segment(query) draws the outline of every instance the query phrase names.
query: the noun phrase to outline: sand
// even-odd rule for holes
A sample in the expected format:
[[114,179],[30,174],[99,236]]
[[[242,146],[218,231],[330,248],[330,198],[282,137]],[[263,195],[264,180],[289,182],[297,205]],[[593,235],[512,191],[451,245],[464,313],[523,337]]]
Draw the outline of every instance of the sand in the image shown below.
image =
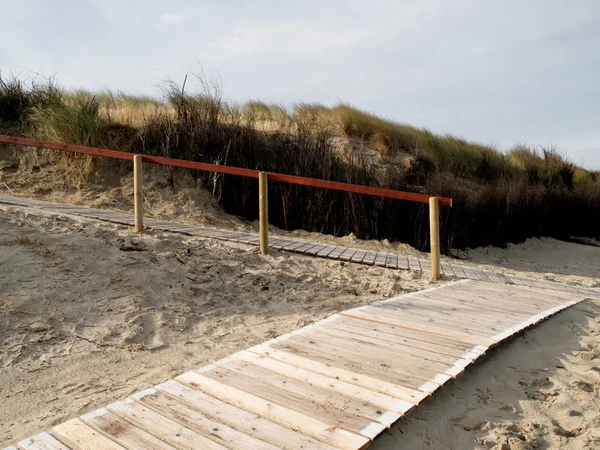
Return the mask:
[[[139,237],[124,227],[27,210],[0,206],[0,401],[0,445],[21,438],[181,373],[327,316],[331,313],[432,284],[419,273],[388,270],[276,252],[267,257],[257,256],[256,249],[156,232]],[[485,357],[451,385],[424,403],[417,411],[375,442],[373,449],[467,449],[600,448],[600,302],[590,300],[557,315]],[[600,288],[600,247],[542,238],[500,248],[482,248],[456,253],[457,262],[529,277]],[[245,231],[257,230],[257,224],[224,214],[206,192],[188,182],[180,184],[176,193],[165,188],[164,180],[147,183],[146,209],[149,216]],[[16,195],[132,212],[130,178],[124,177],[119,188],[58,189],[52,174],[43,170],[36,174],[0,173],[0,178]],[[425,256],[405,244],[359,240],[355,236],[335,237],[301,231],[287,232],[273,228],[270,233],[347,246]],[[1,183],[0,193],[12,194]]]
[[452,386],[443,388],[439,393],[427,400],[407,419],[401,421],[377,440],[370,448],[374,450],[429,449],[469,449],[490,448],[503,450],[516,449],[600,449],[600,301],[588,300],[562,312],[493,351],[466,371]]
[[0,447],[164,381],[188,370],[196,368],[343,310],[433,284],[420,274],[274,252],[266,257],[259,256],[254,247],[237,246],[170,233],[148,232],[141,236],[122,226],[28,209],[0,205],[0,436]]

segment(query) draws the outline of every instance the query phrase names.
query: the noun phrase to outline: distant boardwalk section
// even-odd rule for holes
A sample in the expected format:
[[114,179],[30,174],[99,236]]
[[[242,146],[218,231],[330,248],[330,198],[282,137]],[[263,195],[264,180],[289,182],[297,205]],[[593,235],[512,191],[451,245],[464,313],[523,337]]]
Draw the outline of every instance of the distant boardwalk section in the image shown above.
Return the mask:
[[[358,249],[350,247],[331,245],[292,238],[273,235],[269,238],[269,247],[277,250],[336,260],[383,267],[397,270],[430,271],[430,263],[428,259],[392,253]],[[600,290],[589,289],[552,282],[521,277],[443,261],[440,270],[446,279],[453,278],[469,279],[493,283],[526,286],[592,296],[600,295]],[[51,212],[68,214],[131,226],[134,227],[134,216],[126,213],[86,207],[11,196],[0,196],[0,203],[40,209]],[[233,231],[179,223],[165,220],[147,218],[144,222],[146,226],[160,230],[251,245],[258,246],[260,239],[258,234]]]

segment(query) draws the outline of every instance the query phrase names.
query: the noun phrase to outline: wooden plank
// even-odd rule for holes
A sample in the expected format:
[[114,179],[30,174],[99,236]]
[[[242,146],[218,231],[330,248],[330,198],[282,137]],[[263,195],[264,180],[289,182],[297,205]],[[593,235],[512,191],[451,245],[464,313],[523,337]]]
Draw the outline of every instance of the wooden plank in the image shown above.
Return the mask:
[[422,258],[418,258],[418,261],[422,271],[427,273],[430,274],[431,274],[431,261],[428,259]]
[[391,353],[399,359],[401,358],[405,363],[415,359],[415,365],[420,366],[422,363],[426,367],[434,368],[430,363],[433,362],[441,369],[453,364],[459,358],[434,352],[424,349],[417,349],[413,347],[403,346],[374,337],[362,335],[331,327],[325,329],[319,330],[319,334],[323,333],[325,336],[329,336],[347,341],[350,346],[358,345],[357,349],[363,347],[367,350],[374,348],[379,350],[383,350],[387,353]]
[[526,314],[516,315],[506,315],[498,314],[494,311],[483,308],[469,308],[467,304],[455,300],[443,302],[441,293],[434,292],[421,294],[420,296],[400,298],[394,301],[383,301],[370,304],[374,307],[390,309],[400,312],[411,313],[421,313],[426,312],[452,320],[456,318],[464,318],[475,319],[479,322],[485,324],[489,323],[498,325],[507,324],[519,321],[528,316]]
[[523,297],[532,298],[546,302],[554,303],[556,305],[563,303],[566,300],[570,300],[573,298],[573,294],[567,293],[563,293],[555,291],[549,292],[545,290],[527,287],[507,286],[493,284],[482,286],[475,283],[470,283],[469,287],[469,291],[477,291],[481,292],[484,288],[489,288],[489,291],[493,291],[506,296],[514,298],[515,297]]
[[269,443],[259,439],[251,435],[246,434],[210,418],[185,404],[154,389],[148,389],[132,396],[136,401],[162,415],[227,447],[235,449],[246,448],[250,448],[258,450],[276,450],[279,448]]
[[499,308],[504,311],[513,311],[525,314],[547,309],[564,303],[564,300],[558,301],[551,300],[549,296],[542,295],[538,296],[533,292],[531,296],[525,295],[521,292],[502,290],[496,290],[497,287],[508,287],[505,285],[496,285],[488,282],[489,290],[481,290],[479,286],[474,286],[464,291],[453,290],[443,294],[448,296],[463,295],[469,295],[471,301],[485,305],[491,305],[495,308]]
[[286,239],[275,237],[271,237],[269,240],[269,246],[277,250],[282,250],[284,247],[293,243],[293,241]]
[[374,265],[382,267],[385,267],[386,263],[387,256],[388,254],[384,252],[378,252],[376,257],[374,261]]
[[468,277],[463,268],[463,266],[459,265],[451,264],[452,269],[457,277],[462,278],[468,278]]
[[73,419],[56,426],[52,429],[52,433],[60,440],[68,445],[73,449],[84,450],[125,450],[125,448],[103,435],[86,424],[79,419]]
[[440,291],[426,291],[415,293],[411,296],[402,296],[392,299],[379,301],[371,305],[384,305],[395,308],[402,308],[411,307],[416,309],[423,308],[449,312],[458,315],[465,313],[474,314],[476,313],[489,318],[494,317],[498,318],[505,317],[509,319],[514,319],[518,317],[527,317],[527,312],[517,312],[510,310],[507,312],[505,307],[499,307],[489,300],[479,299],[474,295],[445,289]]
[[[319,393],[315,393],[312,399],[300,394],[271,383],[270,379],[260,379],[247,376],[237,371],[216,367],[201,373],[206,377],[235,388],[268,401],[288,408],[330,424],[338,428],[358,434],[371,424],[371,420],[341,411],[335,405],[329,404],[321,398],[317,401],[314,397],[319,397]],[[373,436],[365,436],[371,439]]]
[[328,247],[327,246],[326,244],[315,244],[314,246],[304,251],[305,254],[313,256],[316,256],[319,252],[320,251]]
[[398,255],[397,268],[399,269],[403,269],[408,270],[409,268],[409,266],[408,257],[404,255]]
[[[450,346],[448,342],[444,344],[434,343],[419,339],[421,335],[415,335],[409,330],[403,329],[385,330],[378,326],[372,322],[359,320],[360,324],[355,324],[350,317],[345,320],[341,320],[331,324],[329,328],[356,334],[358,336],[364,336],[379,340],[383,342],[388,342],[393,345],[404,346],[411,348],[427,350],[431,352],[451,356],[458,359],[465,354],[470,346],[463,344],[463,348]],[[394,331],[394,333],[389,333],[385,331]]]
[[441,267],[445,275],[454,277],[456,276],[452,267],[450,263],[443,261],[441,263]]
[[408,352],[397,353],[383,347],[378,347],[365,343],[361,343],[357,340],[350,341],[330,334],[315,333],[308,335],[300,335],[294,336],[286,341],[293,343],[316,348],[325,353],[342,355],[352,361],[362,361],[380,369],[397,371],[401,373],[410,375],[427,380],[439,373],[442,373],[450,367],[454,361],[450,363],[436,362],[422,358]]
[[[364,388],[307,370],[261,355],[247,351],[243,351],[232,355],[233,359],[242,361],[301,382],[324,389],[329,396],[336,393],[348,403],[343,409],[348,409],[355,403],[354,398],[361,401],[355,405],[355,414],[370,418],[376,421],[389,425],[393,422],[381,422],[381,407],[399,414],[397,418],[413,408],[415,404]],[[378,408],[372,409],[367,405],[373,405]]]
[[508,299],[491,290],[485,293],[471,289],[465,292],[451,291],[446,291],[442,293],[438,293],[438,299],[448,301],[455,301],[459,303],[471,305],[478,308],[493,311],[499,314],[506,314],[508,311],[513,313],[526,315],[535,313],[548,308],[548,304],[541,303],[531,298],[531,303],[523,303],[521,299]]
[[358,250],[354,248],[347,248],[345,252],[340,255],[339,259],[343,261],[349,261],[354,255]]
[[[519,323],[519,321],[511,319],[505,318],[498,319],[484,314],[480,314],[475,311],[463,310],[458,314],[444,311],[442,308],[431,305],[428,307],[419,307],[403,304],[384,303],[384,304],[370,305],[375,309],[381,310],[383,313],[404,318],[414,317],[416,321],[420,318],[425,322],[442,324],[454,329],[457,325],[487,335],[490,330],[497,331],[508,328],[512,325]],[[425,312],[427,315],[427,320],[422,319]]]
[[[334,327],[343,324],[353,327],[368,329],[369,334],[374,331],[383,333],[395,336],[401,339],[415,340],[437,345],[445,348],[444,353],[452,355],[454,351],[460,351],[458,350],[468,351],[473,348],[473,344],[468,342],[462,342],[461,340],[447,336],[441,336],[412,328],[407,328],[403,326],[397,326],[391,323],[383,323],[359,317],[345,316],[340,314],[338,319],[332,322],[331,326]],[[387,339],[395,342],[395,340]]]
[[308,243],[304,241],[298,240],[296,240],[291,243],[287,245],[283,248],[283,250],[288,251],[292,251],[296,252],[297,250],[299,251],[303,246],[307,246]]
[[322,257],[328,257],[330,253],[331,253],[339,247],[333,245],[329,245],[327,246],[317,253],[317,256]]
[[264,344],[249,349],[250,352],[260,355],[267,356],[272,359],[286,363],[294,367],[307,370],[333,379],[352,384],[385,394],[389,396],[404,400],[413,404],[417,404],[429,395],[428,394],[417,390],[404,387],[343,369],[301,357],[292,353],[281,351]]
[[368,252],[365,250],[360,250],[360,249],[351,257],[350,261],[357,263],[361,263],[367,254]]
[[20,449],[27,450],[70,450],[68,447],[56,439],[46,432],[42,432],[32,437],[25,439],[21,441],[17,444]]
[[346,367],[358,367],[370,366],[371,368],[381,372],[392,373],[392,377],[396,376],[400,379],[406,377],[421,380],[421,384],[428,380],[432,379],[438,372],[434,370],[425,369],[405,364],[399,359],[390,361],[376,356],[360,354],[347,348],[340,348],[334,345],[329,345],[325,342],[305,337],[296,336],[279,342],[279,345],[289,348],[298,348],[307,352],[307,355],[318,355],[333,360],[338,360]]
[[377,257],[377,252],[369,251],[368,251],[364,257],[362,261],[362,263],[370,265],[373,265],[376,257]]
[[411,320],[416,322],[420,321],[428,325],[432,325],[453,332],[457,331],[461,333],[465,333],[469,335],[487,337],[508,328],[501,323],[485,323],[481,324],[479,320],[471,317],[451,315],[450,316],[432,311],[427,311],[427,317],[423,319],[423,312],[397,309],[387,305],[361,307],[360,310],[374,314],[379,314],[390,319]]
[[[353,421],[357,418],[365,419],[361,427],[356,429],[358,433],[372,439],[378,434],[401,417],[400,413],[393,411],[385,412],[385,408],[373,404],[367,401],[361,401],[345,393],[334,392],[329,386],[325,388],[272,371],[240,359],[227,358],[215,363],[218,368],[224,369],[228,372],[235,372],[242,377],[250,377],[255,380],[280,388],[292,395],[301,397],[302,404],[310,403],[326,409],[332,408],[335,415],[338,411],[351,416]],[[259,360],[260,356],[248,352],[250,359],[254,357]],[[396,403],[391,403],[388,398],[387,403],[396,408]],[[405,402],[396,399],[396,402],[401,402],[403,408]],[[372,392],[373,396],[377,398],[379,394]],[[366,426],[370,431],[364,432]],[[286,406],[292,407],[288,402]],[[410,404],[410,408],[415,406]],[[208,374],[215,372],[209,371]],[[378,425],[372,422],[378,422]]]
[[256,437],[286,450],[304,449],[309,450],[330,450],[334,448],[324,443],[251,413],[210,396],[199,390],[191,388],[174,380],[170,380],[155,387],[155,389],[179,401],[212,418],[248,434]]
[[335,250],[331,252],[328,256],[329,259],[339,259],[340,256],[346,251],[346,247],[338,246]]
[[474,268],[474,270],[477,275],[481,281],[488,282],[492,282],[491,278],[488,276],[484,270],[478,268]]
[[227,448],[212,440],[171,420],[128,398],[127,400],[116,402],[107,407],[110,411],[137,426],[147,431],[151,434],[178,448],[189,449],[194,449],[221,450]]
[[484,340],[499,330],[485,329],[475,326],[470,323],[449,321],[431,314],[424,320],[422,314],[395,311],[391,308],[385,309],[381,307],[370,306],[366,306],[342,312],[341,315],[356,317],[358,316],[367,317],[371,320],[417,329],[422,329],[431,333],[436,333],[444,336],[453,337],[463,342],[481,345],[475,342],[478,338]]
[[302,245],[299,246],[294,248],[292,251],[296,253],[300,253],[304,254],[306,250],[307,250],[313,247],[319,244],[317,244],[313,242],[303,242]]
[[[410,389],[423,391],[422,387],[427,383],[422,378],[387,370],[382,370],[364,362],[351,361],[339,356],[323,353],[316,352],[314,348],[307,347],[291,343],[284,341],[271,344],[271,348],[285,352],[294,354],[304,358],[334,367],[346,370]],[[452,377],[448,377],[436,384],[440,385]],[[428,394],[433,391],[427,390]],[[432,379],[427,381],[434,381]]]
[[221,400],[264,417],[295,430],[299,430],[312,437],[339,448],[350,450],[366,448],[371,441],[367,438],[345,430],[323,421],[280,405],[269,402],[258,396],[247,393],[241,390],[202,375],[196,372],[189,372],[180,376],[176,380],[202,391]]
[[81,416],[82,421],[127,449],[132,448],[164,450],[173,450],[175,448],[144,430],[132,424],[104,408],[98,410]]
[[419,323],[412,320],[405,320],[398,318],[387,317],[387,316],[370,311],[356,310],[349,310],[339,314],[348,317],[352,317],[395,326],[451,338],[467,344],[486,346],[494,345],[496,342],[488,336],[477,335],[463,329],[457,330],[451,330],[443,327],[435,326],[428,324]]
[[421,271],[422,269],[420,264],[418,258],[412,256],[408,256],[409,269],[412,270]]
[[493,317],[502,317],[515,320],[522,320],[528,317],[530,314],[519,311],[506,310],[506,308],[496,307],[493,302],[480,303],[475,301],[472,296],[464,296],[456,293],[448,292],[437,292],[435,293],[424,293],[418,296],[426,301],[426,304],[437,305],[445,307],[450,311],[455,311],[459,313],[463,311],[472,311]]

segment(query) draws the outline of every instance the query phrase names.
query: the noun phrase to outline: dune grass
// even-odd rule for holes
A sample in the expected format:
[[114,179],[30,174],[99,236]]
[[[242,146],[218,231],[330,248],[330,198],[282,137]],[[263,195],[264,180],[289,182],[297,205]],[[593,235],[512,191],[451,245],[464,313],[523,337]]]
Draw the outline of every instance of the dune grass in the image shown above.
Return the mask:
[[[442,212],[442,247],[447,254],[453,249],[485,245],[502,245],[535,236],[566,238],[572,235],[600,237],[600,174],[572,164],[554,148],[516,147],[506,153],[450,135],[437,135],[430,131],[391,121],[342,103],[332,107],[315,104],[298,104],[288,107],[253,100],[242,105],[225,102],[219,85],[201,80],[199,91],[193,92],[172,82],[164,83],[162,99],[109,92],[63,91],[52,80],[41,84],[0,77],[0,127],[2,132],[25,135],[43,139],[250,168],[453,197],[455,206]],[[338,235],[352,233],[362,238],[400,240],[421,249],[428,248],[427,209],[423,205],[295,186],[271,184],[269,217],[275,225],[288,229],[299,228]],[[226,211],[253,220],[258,217],[256,180],[194,172],[195,177],[219,199]],[[62,164],[67,174],[77,173],[77,186],[103,169],[89,159],[63,156],[52,162]],[[364,149],[371,149],[371,158],[364,154]]]

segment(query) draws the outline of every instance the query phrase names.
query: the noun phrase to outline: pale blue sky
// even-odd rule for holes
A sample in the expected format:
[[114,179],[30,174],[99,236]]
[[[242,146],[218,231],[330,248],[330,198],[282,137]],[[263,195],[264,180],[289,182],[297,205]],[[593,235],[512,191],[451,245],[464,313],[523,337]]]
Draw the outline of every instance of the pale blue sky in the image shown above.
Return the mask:
[[133,93],[161,94],[156,85],[167,76],[177,81],[202,69],[209,75],[219,73],[227,99],[238,101],[257,99],[289,105],[296,102],[319,102],[329,105],[341,100],[383,116],[442,133],[450,133],[505,149],[517,143],[558,145],[576,163],[600,170],[600,0],[432,0],[382,1],[376,0],[232,1],[0,0],[3,22],[0,28],[0,69],[4,72],[55,74],[61,86],[77,88],[111,88]]

